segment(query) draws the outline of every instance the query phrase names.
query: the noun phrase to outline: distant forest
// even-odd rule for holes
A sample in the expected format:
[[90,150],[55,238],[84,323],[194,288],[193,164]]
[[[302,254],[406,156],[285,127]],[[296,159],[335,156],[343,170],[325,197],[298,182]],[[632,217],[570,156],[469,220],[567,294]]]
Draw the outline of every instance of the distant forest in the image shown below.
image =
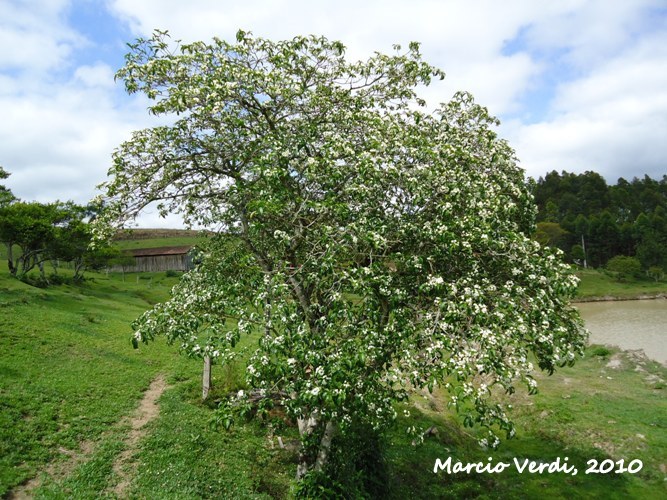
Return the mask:
[[[631,257],[638,269],[654,277],[662,277],[667,270],[667,174],[659,181],[646,176],[629,181],[622,178],[610,186],[600,174],[590,171],[579,174],[553,171],[536,180],[529,178],[528,184],[538,206],[537,229],[533,236],[540,243],[561,249],[570,262],[597,268],[606,267],[610,260],[620,256]],[[70,202],[64,203],[41,204],[36,202],[19,202],[7,188],[0,184],[0,240],[7,248],[8,265],[11,273],[18,276],[38,266],[45,281],[43,262],[77,261],[77,269],[98,268],[119,257],[110,247],[101,252],[93,252],[87,247],[90,237],[88,224],[84,222],[94,215],[93,207],[79,207]],[[0,182],[10,175],[0,167]],[[18,246],[21,251],[12,256],[12,246]]]
[[539,209],[537,229],[534,237],[542,243],[562,249],[571,261],[583,264],[585,258],[589,267],[604,267],[609,260],[617,256],[636,257],[644,270],[657,267],[667,270],[667,174],[659,181],[646,176],[640,179],[635,177],[630,181],[620,178],[615,185],[608,185],[600,174],[590,171],[580,174],[553,171],[537,180],[529,179],[529,185]]

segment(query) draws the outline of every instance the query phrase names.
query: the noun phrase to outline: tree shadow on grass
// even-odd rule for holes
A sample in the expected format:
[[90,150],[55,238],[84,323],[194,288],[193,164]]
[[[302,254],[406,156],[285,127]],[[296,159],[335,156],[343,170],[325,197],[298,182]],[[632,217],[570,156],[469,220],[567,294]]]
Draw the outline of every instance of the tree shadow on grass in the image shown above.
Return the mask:
[[[476,438],[460,426],[452,416],[427,414],[411,408],[411,417],[399,419],[396,426],[387,435],[388,444],[386,457],[388,465],[389,489],[387,498],[509,498],[590,498],[619,499],[634,498],[638,491],[632,487],[629,473],[586,474],[588,460],[595,459],[599,464],[606,460],[609,466],[614,460],[600,449],[584,445],[573,447],[543,434],[523,434],[513,439],[503,441],[498,450],[484,450],[478,444]],[[510,465],[501,472],[467,472],[449,473],[444,469],[433,473],[437,458],[444,462],[450,457],[452,466],[457,461],[464,465],[472,463],[491,464],[491,468],[500,462]],[[429,434],[421,445],[413,446],[412,439],[405,432],[405,427],[419,423],[423,428],[434,427],[435,431]],[[547,473],[529,472],[528,466],[519,473],[526,460],[537,464],[556,463],[568,465],[566,471]],[[577,474],[571,474],[576,467]]]

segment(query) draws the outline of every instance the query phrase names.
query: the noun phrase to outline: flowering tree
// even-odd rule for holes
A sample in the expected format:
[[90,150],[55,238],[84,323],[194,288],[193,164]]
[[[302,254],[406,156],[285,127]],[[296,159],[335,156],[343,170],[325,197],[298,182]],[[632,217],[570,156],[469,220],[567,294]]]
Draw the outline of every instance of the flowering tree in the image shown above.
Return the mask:
[[[463,92],[430,114],[415,89],[445,75],[421,60],[417,43],[393,55],[376,54],[365,62],[347,63],[342,44],[310,36],[277,43],[239,32],[235,44],[220,40],[173,46],[164,32],[135,43],[118,75],[130,93],[143,92],[152,100],[151,113],[175,115],[173,124],[139,131],[116,151],[104,195],[109,210],[97,222],[98,233],[137,214],[148,203],[158,201],[163,212],[180,212],[188,222],[224,228],[224,235],[203,254],[199,267],[184,276],[169,300],[143,315],[136,323],[135,343],[148,341],[162,333],[189,353],[223,362],[232,358],[240,335],[260,332],[259,343],[247,366],[247,382],[264,404],[277,399],[298,422],[302,442],[297,478],[324,466],[333,436],[359,421],[378,428],[395,418],[393,403],[406,397],[408,389],[444,385],[468,422],[514,433],[503,408],[489,401],[491,385],[512,392],[517,381],[534,390],[532,356],[545,371],[573,361],[586,342],[579,318],[568,302],[577,282],[553,252],[530,239],[535,210],[512,151],[491,129],[497,121]],[[241,392],[230,404],[242,403],[247,394]]]

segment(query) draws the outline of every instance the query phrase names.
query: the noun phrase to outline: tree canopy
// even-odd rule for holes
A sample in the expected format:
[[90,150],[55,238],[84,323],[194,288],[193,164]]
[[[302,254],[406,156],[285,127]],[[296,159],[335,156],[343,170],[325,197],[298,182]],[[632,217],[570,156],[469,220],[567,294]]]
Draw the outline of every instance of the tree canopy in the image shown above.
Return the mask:
[[[5,186],[0,184],[0,207],[4,206],[8,204],[15,199],[13,193]],[[4,170],[2,166],[0,166],[0,180],[7,179],[10,174]]]
[[[247,381],[262,405],[280,404],[299,424],[302,442],[298,476],[323,468],[333,436],[360,422],[379,429],[395,417],[394,402],[406,398],[409,388],[444,385],[467,422],[514,433],[504,409],[489,399],[491,386],[498,385],[511,393],[519,381],[534,390],[532,354],[545,371],[573,361],[586,342],[577,313],[568,305],[577,283],[557,253],[530,239],[536,211],[511,148],[492,131],[497,121],[467,93],[459,93],[432,113],[426,111],[416,89],[445,74],[421,60],[417,43],[388,55],[377,53],[365,61],[347,62],[343,44],[315,36],[275,42],[239,32],[235,44],[215,38],[211,43],[174,44],[164,32],[136,42],[117,75],[130,93],[142,92],[151,99],[150,113],[173,116],[173,123],[138,131],[114,153],[109,181],[103,185],[107,211],[96,221],[98,238],[154,201],[165,212],[181,213],[188,222],[221,228],[221,235],[202,253],[200,266],[184,276],[169,300],[143,315],[136,323],[135,342],[146,342],[161,334],[180,344],[187,353],[223,362],[234,357],[240,335],[254,333],[260,337],[246,369]],[[230,410],[247,401],[248,392],[242,391],[222,406]],[[498,444],[494,433],[483,444]]]
[[619,255],[610,259],[606,266],[607,270],[614,274],[619,281],[622,281],[630,277],[637,276],[641,270],[641,265],[638,259],[634,257],[623,256]]
[[46,204],[37,202],[25,202],[14,199],[9,203],[0,207],[0,242],[6,246],[7,267],[11,275],[27,281],[29,272],[36,268],[40,271],[39,285],[47,285],[49,281],[45,273],[44,264],[50,261],[56,274],[59,261],[72,262],[74,271],[73,280],[81,280],[86,269],[100,269],[109,263],[119,252],[106,245],[99,245],[95,248],[90,247],[92,235],[90,225],[86,220],[94,216],[96,208],[79,206],[71,202],[55,202]]
[[556,224],[564,231],[557,240],[549,240],[549,244],[556,246],[569,253],[571,258],[580,260],[579,256],[575,257],[571,250],[580,245],[583,237],[585,243],[587,261],[595,267],[604,267],[610,259],[617,255],[636,256],[645,270],[655,266],[667,270],[667,227],[665,215],[667,208],[667,175],[658,181],[646,176],[628,181],[620,177],[615,185],[608,185],[598,173],[589,171],[579,174],[553,171],[531,183],[531,190],[539,207],[538,218],[538,232],[535,237],[544,242],[545,236],[539,230],[545,223]]

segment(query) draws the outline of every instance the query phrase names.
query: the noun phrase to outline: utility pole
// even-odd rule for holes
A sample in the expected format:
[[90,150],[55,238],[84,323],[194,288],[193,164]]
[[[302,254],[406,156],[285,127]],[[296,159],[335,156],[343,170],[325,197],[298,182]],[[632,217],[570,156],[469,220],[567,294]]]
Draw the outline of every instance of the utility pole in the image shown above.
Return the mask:
[[586,252],[585,245],[584,236],[582,233],[581,237],[583,253],[584,253],[584,261],[583,259],[584,268],[587,269]]

